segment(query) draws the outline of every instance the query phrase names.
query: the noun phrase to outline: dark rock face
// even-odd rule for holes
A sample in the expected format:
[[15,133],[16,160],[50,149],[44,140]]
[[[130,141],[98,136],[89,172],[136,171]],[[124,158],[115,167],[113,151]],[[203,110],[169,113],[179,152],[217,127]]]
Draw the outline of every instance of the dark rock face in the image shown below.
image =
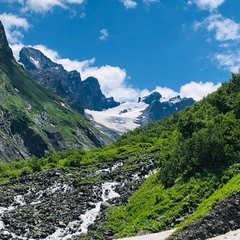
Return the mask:
[[[172,98],[165,102],[161,102],[158,100],[153,100],[146,109],[145,109],[140,117],[140,120],[143,126],[153,121],[155,121],[160,120],[169,115],[171,115],[180,111],[189,106],[193,105],[196,102],[191,98],[182,98],[179,96]],[[150,98],[146,97],[145,99],[149,99],[151,100],[154,98]]]
[[1,21],[0,22],[0,63],[2,63],[6,65],[11,61],[14,60],[13,54],[11,48],[9,47],[5,32],[4,28]]
[[171,239],[176,240],[202,240],[224,234],[230,231],[236,230],[240,228],[240,192],[237,192],[228,200],[221,202],[214,207],[213,210],[200,220],[184,229],[181,231],[174,234]]
[[156,92],[154,92],[149,95],[145,97],[143,97],[141,101],[147,104],[150,104],[154,101],[159,101],[162,97],[162,95],[158,92],[154,91]]
[[115,107],[119,105],[119,103],[114,101],[113,97],[107,98],[102,94],[99,83],[97,79],[93,77],[88,77],[86,80],[82,81],[82,86],[80,90],[80,95],[82,99],[82,102],[87,103],[86,106],[87,109],[94,110],[101,111],[101,110],[110,108]]
[[25,66],[25,68],[32,78],[45,87],[50,89],[62,97],[67,100],[71,107],[75,108],[78,111],[83,114],[84,112],[84,108],[87,109],[101,111],[101,110],[110,108],[120,105],[112,98],[106,98],[104,94],[101,91],[100,86],[97,79],[93,77],[90,77],[83,81],[82,82],[80,74],[76,71],[71,71],[69,72],[64,69],[62,65],[53,62],[48,58],[40,51],[33,48],[28,48],[24,47],[20,52],[20,57],[19,61]]

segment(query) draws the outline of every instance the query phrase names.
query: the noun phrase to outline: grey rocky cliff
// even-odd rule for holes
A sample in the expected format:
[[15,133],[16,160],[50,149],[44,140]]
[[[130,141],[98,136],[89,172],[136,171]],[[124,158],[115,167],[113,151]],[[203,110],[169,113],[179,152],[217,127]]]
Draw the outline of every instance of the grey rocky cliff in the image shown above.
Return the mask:
[[169,101],[159,101],[161,97],[160,93],[155,92],[151,94],[150,95],[143,98],[142,101],[149,104],[149,105],[143,112],[139,118],[141,123],[143,126],[154,121],[160,120],[164,118],[169,115],[171,115],[180,111],[189,106],[193,105],[196,102],[191,98],[182,98],[179,96],[169,99]]
[[159,101],[162,97],[162,96],[159,92],[155,91],[150,94],[151,95],[146,96],[141,99],[140,97],[139,100],[140,101],[141,101],[147,104],[150,104],[154,101]]
[[78,111],[83,114],[85,109],[101,111],[101,110],[110,108],[120,105],[112,97],[108,98],[101,92],[100,86],[97,79],[93,77],[90,77],[83,81],[82,82],[81,77],[78,72],[74,70],[69,72],[63,68],[61,64],[54,63],[48,58],[40,51],[36,49],[28,47],[25,47],[21,49],[19,56],[20,57],[19,62],[23,64],[26,70],[30,75],[34,79],[39,83],[46,87],[50,89],[68,101],[69,105],[74,108]]
[[14,59],[12,51],[8,44],[8,43],[4,29],[4,28],[1,21],[0,22],[0,63],[3,63],[8,66],[9,62],[14,61]]

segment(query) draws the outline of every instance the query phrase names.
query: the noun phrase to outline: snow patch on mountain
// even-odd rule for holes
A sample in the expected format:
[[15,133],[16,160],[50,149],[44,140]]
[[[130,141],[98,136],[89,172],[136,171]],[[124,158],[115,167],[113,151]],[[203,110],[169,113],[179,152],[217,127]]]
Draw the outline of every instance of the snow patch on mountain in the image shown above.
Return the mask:
[[140,124],[138,118],[142,113],[142,111],[149,105],[143,102],[135,103],[137,102],[125,102],[114,108],[109,109],[102,111],[97,111],[85,110],[86,115],[93,121],[118,132],[121,134],[130,130],[132,130],[140,126]]
[[35,58],[30,57],[31,62],[39,69],[41,69],[41,67],[39,61],[34,59]]

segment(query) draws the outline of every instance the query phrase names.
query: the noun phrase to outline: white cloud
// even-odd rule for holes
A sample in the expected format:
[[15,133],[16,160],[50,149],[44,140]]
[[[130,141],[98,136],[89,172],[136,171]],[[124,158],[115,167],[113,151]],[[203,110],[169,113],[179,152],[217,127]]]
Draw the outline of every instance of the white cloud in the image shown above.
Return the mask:
[[180,96],[185,97],[191,97],[195,100],[198,101],[212,92],[217,90],[221,85],[221,83],[217,83],[215,86],[214,83],[210,82],[202,83],[204,82],[195,82],[191,81],[191,82],[184,85],[180,88]]
[[214,84],[213,82],[206,82],[204,83],[200,81],[201,82],[197,82],[191,81],[190,83],[186,83],[186,84],[180,87],[179,91],[174,91],[173,89],[166,87],[162,87],[158,86],[151,92],[156,91],[157,91],[162,94],[163,100],[169,100],[169,99],[178,95],[182,96],[180,97],[185,97],[190,98],[191,96],[194,100],[198,101],[201,100],[201,99],[214,91],[216,91],[221,85],[221,83]]
[[213,57],[212,59],[219,67],[232,72],[235,73],[239,73],[240,65],[240,50],[234,50],[236,51],[230,50],[227,51],[222,53],[216,53]]
[[17,62],[19,59],[19,54],[20,50],[26,45],[21,44],[23,43],[18,43],[16,44],[10,44],[10,46],[13,52],[13,54]]
[[215,10],[226,1],[224,0],[189,0],[187,4],[190,5],[194,4],[194,3],[202,10],[207,10],[211,11]]
[[[132,100],[136,100],[140,93],[140,91],[128,85],[127,82],[128,77],[125,69],[122,69],[116,66],[105,65],[98,67],[93,65],[95,62],[95,58],[83,61],[75,60],[71,60],[67,58],[61,58],[59,54],[55,51],[47,48],[46,46],[40,45],[30,46],[38,49],[42,52],[53,61],[57,63],[62,64],[67,71],[75,70],[79,71],[83,80],[90,76],[96,77],[99,81],[101,88],[102,92],[108,97],[112,96],[118,101]],[[20,45],[13,45],[12,48],[16,57],[18,55],[20,50],[22,46]]]
[[[214,33],[212,34],[207,35],[207,39],[210,44],[214,40],[219,42],[218,50],[208,58],[213,62],[220,68],[224,70],[233,72],[238,74],[240,66],[240,52],[239,48],[240,38],[240,23],[235,22],[231,19],[225,17],[219,13],[214,12],[216,13],[212,13],[201,22],[195,22],[193,25],[194,30],[198,30],[201,28],[206,29],[208,33]],[[221,4],[220,0],[218,3]]]
[[101,41],[105,41],[109,36],[108,30],[107,29],[103,29],[100,31],[101,35],[99,38]]
[[223,43],[219,45],[219,47],[224,48],[229,48],[233,45],[229,43]]
[[65,9],[69,9],[71,4],[76,4],[80,5],[87,1],[85,0],[41,0],[1,0],[8,3],[12,3],[17,2],[21,4],[22,6],[22,11],[24,12],[29,11],[33,12],[42,13],[49,11],[50,11],[55,7],[60,7]]
[[230,19],[226,18],[219,14],[216,14],[212,15],[207,19],[208,23],[209,23],[207,28],[209,32],[214,31],[215,31],[215,39],[219,41],[236,40],[240,39],[240,24],[237,23]]
[[159,2],[159,0],[143,0],[143,3],[149,5],[149,4]]
[[136,8],[137,4],[138,3],[132,0],[119,0],[125,5],[123,6],[127,9],[134,8]]
[[163,99],[165,100],[169,100],[169,99],[178,95],[179,95],[179,93],[175,91],[174,90],[167,87],[163,87],[157,86],[154,91],[158,91],[157,92],[161,93]]
[[59,7],[66,8],[65,4],[62,1],[58,0],[46,0],[42,1],[36,0],[27,0],[24,6],[23,11],[29,11],[41,13],[44,12],[51,10],[52,8],[57,6]]
[[194,30],[197,30],[202,27],[207,29],[208,32],[214,32],[215,34],[215,40],[220,41],[235,41],[240,39],[240,24],[228,18],[226,18],[220,14],[212,14],[206,18],[203,22],[195,22],[193,26]]
[[18,43],[23,38],[23,34],[17,29],[21,28],[26,31],[30,26],[30,25],[27,20],[27,19],[19,17],[15,15],[11,14],[4,13],[0,15],[0,20],[1,20],[6,32],[6,34],[8,41],[12,44]]
[[80,4],[84,3],[85,0],[69,0],[65,1],[71,4]]

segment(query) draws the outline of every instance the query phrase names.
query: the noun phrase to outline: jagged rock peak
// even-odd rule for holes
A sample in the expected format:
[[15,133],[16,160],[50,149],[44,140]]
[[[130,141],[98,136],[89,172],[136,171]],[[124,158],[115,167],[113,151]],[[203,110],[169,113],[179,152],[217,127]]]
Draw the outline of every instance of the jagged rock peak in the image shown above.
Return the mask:
[[147,104],[150,104],[154,101],[159,101],[162,97],[162,96],[159,92],[155,91],[150,94],[150,95],[143,97],[141,101]]
[[1,21],[0,22],[0,62],[6,63],[6,62],[10,60],[14,60],[13,53],[10,47],[9,46],[5,32],[4,27]]
[[25,68],[29,70],[35,70],[37,69],[48,70],[52,68],[59,69],[63,70],[63,66],[54,62],[53,62],[39,50],[34,48],[28,47],[24,47],[20,50],[19,57],[20,57],[19,62],[24,63]]
[[82,102],[84,102],[87,109],[94,110],[100,111],[104,109],[112,108],[117,106],[121,104],[120,103],[115,101],[113,97],[108,98],[102,93],[99,82],[97,78],[90,76],[92,77],[88,77],[86,80],[82,81],[82,85],[83,85],[81,94],[82,100]]
[[89,77],[83,81],[81,79],[80,73],[75,70],[69,72],[65,70],[63,66],[52,61],[48,58],[40,51],[36,49],[28,47],[24,47],[20,52],[20,57],[19,61],[24,65],[25,69],[30,75],[34,79],[39,83],[45,87],[53,91],[62,97],[67,100],[70,106],[74,108],[81,113],[84,112],[83,108],[93,110],[102,111],[100,110],[111,108],[119,105],[120,103],[116,102],[112,97],[108,98],[102,93],[98,79],[93,77]]

